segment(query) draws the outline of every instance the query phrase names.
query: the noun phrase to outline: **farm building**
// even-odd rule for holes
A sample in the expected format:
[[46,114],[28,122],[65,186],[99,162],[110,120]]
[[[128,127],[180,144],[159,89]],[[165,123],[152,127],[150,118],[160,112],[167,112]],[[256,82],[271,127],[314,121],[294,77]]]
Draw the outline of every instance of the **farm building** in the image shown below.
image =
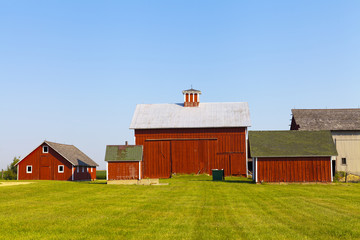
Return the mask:
[[224,169],[226,176],[233,175],[247,175],[247,150],[246,141],[247,129],[250,125],[250,120],[248,104],[244,102],[226,103],[200,103],[199,96],[201,92],[195,89],[183,90],[184,99],[184,103],[174,104],[141,104],[137,105],[131,122],[130,129],[134,129],[135,139],[135,144],[143,146],[143,153],[142,172],[144,177],[151,178],[168,178],[173,174],[197,174],[204,173],[211,174],[211,169]]
[[92,180],[96,179],[96,166],[98,166],[94,161],[73,145],[62,144],[46,141],[44,142],[24,158],[17,163],[18,180],[66,180],[70,181],[83,180]]
[[291,130],[307,131],[310,130],[330,130],[337,149],[338,155],[333,162],[333,171],[343,171],[360,176],[360,108],[354,108],[352,109],[292,109],[292,115]]
[[337,155],[336,149],[331,137],[330,131],[249,131],[249,142],[250,154],[253,160],[253,178],[255,182],[331,182],[333,177],[331,163],[331,157]]
[[129,145],[107,145],[106,150],[105,160],[107,163],[107,180],[112,180],[133,179],[141,179],[141,165],[143,154],[143,146]]

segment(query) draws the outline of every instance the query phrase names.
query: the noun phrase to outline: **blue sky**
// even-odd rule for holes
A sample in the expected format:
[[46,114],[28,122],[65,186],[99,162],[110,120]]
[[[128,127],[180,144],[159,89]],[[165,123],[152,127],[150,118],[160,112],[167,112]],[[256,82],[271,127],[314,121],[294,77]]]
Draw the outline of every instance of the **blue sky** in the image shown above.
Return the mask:
[[360,1],[159,1],[0,1],[0,168],[6,168],[14,156],[24,157],[45,139],[75,145],[100,164],[100,170],[105,168],[104,157],[106,144],[122,144],[127,140],[134,143],[133,131],[128,128],[137,103],[171,103],[183,101],[182,90],[193,87],[202,91],[201,102],[249,102],[252,125],[251,130],[289,129],[291,108],[358,108],[360,104]]

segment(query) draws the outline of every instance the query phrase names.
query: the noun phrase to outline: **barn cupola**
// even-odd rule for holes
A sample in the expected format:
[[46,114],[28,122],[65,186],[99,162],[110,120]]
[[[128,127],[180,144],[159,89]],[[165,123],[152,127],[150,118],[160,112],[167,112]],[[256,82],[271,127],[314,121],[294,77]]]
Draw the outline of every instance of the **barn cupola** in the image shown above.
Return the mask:
[[184,107],[198,107],[200,102],[199,100],[199,96],[201,93],[201,91],[190,88],[192,89],[184,90],[182,92],[184,96]]

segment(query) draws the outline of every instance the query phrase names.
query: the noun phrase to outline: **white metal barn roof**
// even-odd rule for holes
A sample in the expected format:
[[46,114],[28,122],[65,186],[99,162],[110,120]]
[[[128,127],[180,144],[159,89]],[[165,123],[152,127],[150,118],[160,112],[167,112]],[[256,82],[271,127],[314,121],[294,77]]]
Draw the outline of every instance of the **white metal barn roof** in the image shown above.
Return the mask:
[[153,129],[176,128],[202,128],[225,127],[247,127],[251,126],[248,102],[239,102],[235,103],[202,103],[197,107],[184,107],[182,103],[180,104],[137,104],[130,127],[130,129]]

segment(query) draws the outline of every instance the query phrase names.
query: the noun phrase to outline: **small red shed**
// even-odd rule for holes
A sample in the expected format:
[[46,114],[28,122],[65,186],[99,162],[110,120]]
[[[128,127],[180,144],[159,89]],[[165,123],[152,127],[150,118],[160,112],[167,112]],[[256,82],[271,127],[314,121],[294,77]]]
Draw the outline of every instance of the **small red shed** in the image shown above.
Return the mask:
[[136,179],[140,180],[142,176],[141,171],[141,165],[143,154],[143,146],[131,145],[107,145],[106,150],[105,160],[107,163],[107,180],[130,180],[128,179],[134,180]]
[[253,160],[253,178],[255,182],[332,182],[332,174],[331,157],[337,155],[335,145],[332,139],[330,131],[249,131],[249,139],[250,155]]
[[96,180],[96,167],[99,165],[96,163],[76,147],[72,145],[62,144],[46,141],[44,142],[19,162],[17,164],[17,176],[18,180],[65,180],[69,181],[84,180]]
[[184,99],[184,103],[164,104],[137,104],[130,127],[135,133],[135,145],[143,145],[143,152],[142,171],[144,178],[169,178],[173,174],[196,174],[203,173],[212,174],[211,169],[224,169],[225,176],[236,175],[247,176],[247,152],[246,141],[247,129],[250,125],[250,118],[248,104],[244,102],[220,103],[200,103],[200,91],[193,89],[183,90]]

